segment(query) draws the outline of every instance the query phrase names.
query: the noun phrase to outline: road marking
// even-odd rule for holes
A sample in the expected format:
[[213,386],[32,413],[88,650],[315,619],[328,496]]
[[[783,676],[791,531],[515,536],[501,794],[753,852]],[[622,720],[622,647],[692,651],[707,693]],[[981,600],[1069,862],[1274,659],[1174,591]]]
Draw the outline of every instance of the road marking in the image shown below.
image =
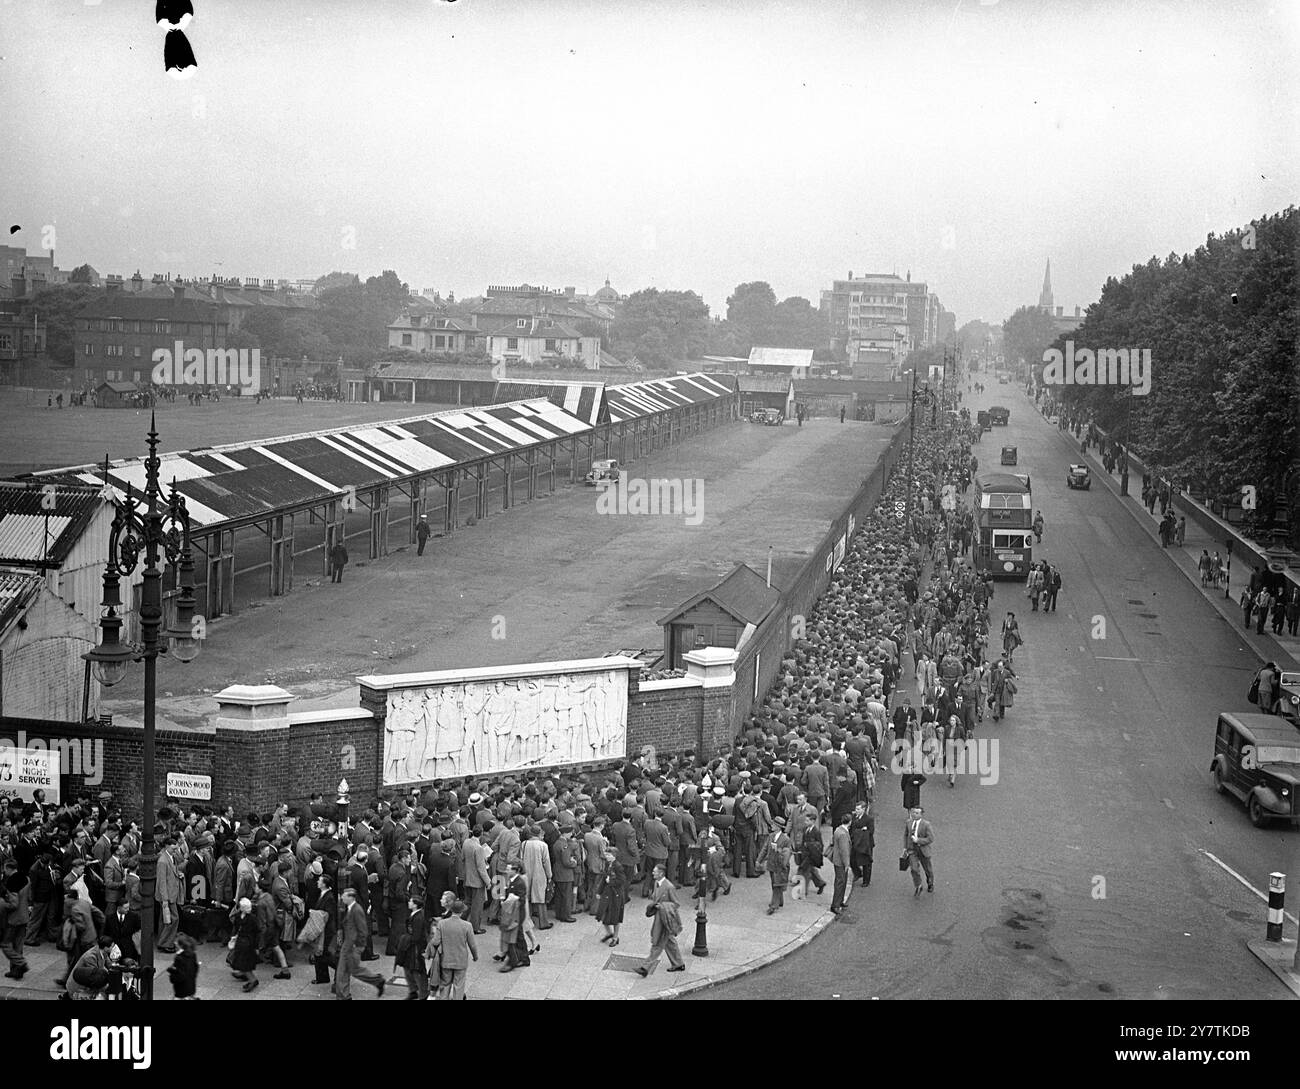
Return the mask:
[[1126,732],[1121,734],[1126,742],[1131,742],[1131,736]]
[[1171,800],[1167,798],[1161,798],[1162,802],[1170,809],[1174,809],[1174,806]]
[[[1203,849],[1197,849],[1203,854],[1218,865],[1267,904],[1268,896],[1253,885],[1246,879],[1214,855]],[[1291,912],[1283,912],[1292,923],[1300,925],[1300,921]]]
[[1100,656],[1096,656],[1096,660],[1124,661],[1131,662],[1138,662],[1142,660],[1135,657],[1120,657]]

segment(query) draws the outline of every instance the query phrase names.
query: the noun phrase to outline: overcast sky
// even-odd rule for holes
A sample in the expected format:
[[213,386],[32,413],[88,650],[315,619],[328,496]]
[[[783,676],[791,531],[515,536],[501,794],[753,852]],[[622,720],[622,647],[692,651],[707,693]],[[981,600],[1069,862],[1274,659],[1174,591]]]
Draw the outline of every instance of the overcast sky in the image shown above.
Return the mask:
[[57,226],[57,264],[123,273],[311,278],[338,268],[370,276],[389,266],[414,287],[476,295],[490,283],[542,283],[594,291],[608,275],[617,289],[693,288],[719,313],[737,282],[765,278],[778,294],[811,298],[847,272],[912,271],[959,317],[997,321],[1037,296],[1048,255],[1058,305],[1093,302],[1105,278],[1296,202],[1300,187],[1300,20],[1295,2],[1056,2],[1052,0],[870,0],[799,2],[688,0],[198,0],[187,33],[200,67],[190,80],[166,77],[152,0],[0,0],[0,216],[24,229],[7,240],[39,251],[43,224]]

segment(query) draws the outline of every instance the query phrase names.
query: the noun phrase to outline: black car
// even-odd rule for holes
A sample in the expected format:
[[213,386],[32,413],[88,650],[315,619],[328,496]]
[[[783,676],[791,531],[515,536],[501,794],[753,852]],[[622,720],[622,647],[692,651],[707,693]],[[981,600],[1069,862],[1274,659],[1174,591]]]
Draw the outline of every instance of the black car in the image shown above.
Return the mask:
[[1003,406],[993,406],[988,411],[991,424],[995,426],[1007,426],[1009,422],[1010,410]]
[[1084,464],[1070,464],[1067,474],[1067,487],[1072,489],[1076,488],[1090,490],[1090,468]]
[[1219,715],[1211,770],[1214,786],[1221,793],[1230,793],[1245,804],[1251,824],[1261,828],[1275,819],[1285,819],[1300,824],[1300,806],[1296,805],[1300,784],[1300,731],[1286,719],[1274,715],[1224,712]]

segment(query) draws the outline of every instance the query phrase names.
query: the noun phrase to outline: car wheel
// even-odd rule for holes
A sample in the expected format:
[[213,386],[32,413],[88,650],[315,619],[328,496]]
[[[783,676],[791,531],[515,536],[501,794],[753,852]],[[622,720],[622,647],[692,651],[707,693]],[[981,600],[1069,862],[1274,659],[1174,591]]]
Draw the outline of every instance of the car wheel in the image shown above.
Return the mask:
[[1212,778],[1214,786],[1217,792],[1221,794],[1226,793],[1226,786],[1223,779],[1221,767],[1216,764],[1212,770]]
[[1265,827],[1269,822],[1269,818],[1263,809],[1257,797],[1253,796],[1249,799],[1248,808],[1248,812],[1249,818],[1253,826],[1257,828]]

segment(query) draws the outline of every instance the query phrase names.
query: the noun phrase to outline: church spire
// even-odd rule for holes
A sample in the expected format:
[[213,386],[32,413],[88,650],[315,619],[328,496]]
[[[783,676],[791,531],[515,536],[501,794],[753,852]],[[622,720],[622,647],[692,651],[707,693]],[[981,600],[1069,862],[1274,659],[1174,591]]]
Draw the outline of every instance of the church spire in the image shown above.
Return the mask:
[[1053,296],[1050,278],[1050,257],[1047,260],[1044,279],[1038,305],[1042,309],[1049,313],[1053,313]]

